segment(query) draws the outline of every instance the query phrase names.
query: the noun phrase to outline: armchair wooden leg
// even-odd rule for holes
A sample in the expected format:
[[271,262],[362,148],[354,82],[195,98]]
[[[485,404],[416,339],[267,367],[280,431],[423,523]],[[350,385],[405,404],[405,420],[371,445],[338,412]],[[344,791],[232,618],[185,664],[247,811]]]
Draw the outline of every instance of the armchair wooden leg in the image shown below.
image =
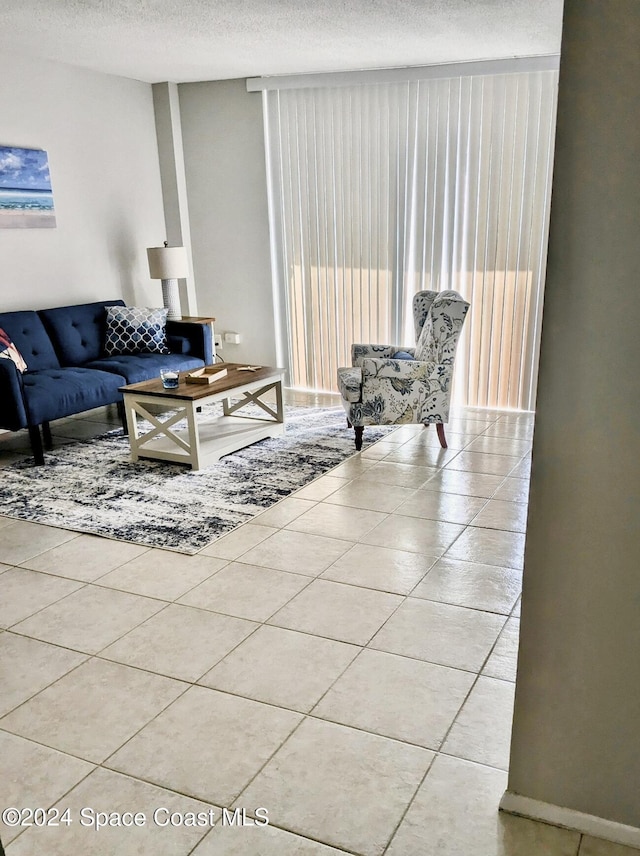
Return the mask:
[[363,439],[363,435],[364,427],[358,427],[354,427],[355,437],[355,442],[356,450],[359,451],[362,449]]
[[444,423],[436,423],[437,434],[441,447],[445,449],[448,448],[444,428]]
[[53,449],[53,445],[50,424],[48,421],[42,422],[42,434],[44,442],[44,448],[49,451]]
[[31,446],[35,464],[39,466],[44,464],[44,453],[40,431],[40,426],[38,425],[28,427]]

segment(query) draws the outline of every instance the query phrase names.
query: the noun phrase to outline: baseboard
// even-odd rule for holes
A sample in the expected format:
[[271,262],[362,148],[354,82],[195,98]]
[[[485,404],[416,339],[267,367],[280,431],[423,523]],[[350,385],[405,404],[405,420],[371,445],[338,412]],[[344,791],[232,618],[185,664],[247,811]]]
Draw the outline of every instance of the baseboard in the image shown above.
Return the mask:
[[506,790],[501,800],[499,808],[505,812],[565,828],[622,845],[640,849],[640,829],[620,823],[553,804],[540,801],[511,792]]

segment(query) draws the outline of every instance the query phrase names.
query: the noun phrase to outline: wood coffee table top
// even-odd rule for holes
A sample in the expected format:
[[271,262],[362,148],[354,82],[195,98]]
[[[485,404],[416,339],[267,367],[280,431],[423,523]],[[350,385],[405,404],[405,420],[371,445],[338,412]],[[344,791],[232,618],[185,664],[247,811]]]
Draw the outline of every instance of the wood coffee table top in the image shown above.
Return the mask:
[[215,394],[232,390],[250,383],[276,378],[281,378],[284,373],[284,369],[264,366],[260,366],[255,370],[246,370],[249,365],[255,369],[254,364],[238,363],[215,363],[217,368],[227,368],[227,375],[209,384],[188,384],[184,379],[191,371],[179,372],[179,387],[172,389],[167,389],[163,387],[161,379],[157,378],[121,387],[119,391],[126,393],[134,392],[138,395],[163,396],[170,398],[185,400],[197,400]]

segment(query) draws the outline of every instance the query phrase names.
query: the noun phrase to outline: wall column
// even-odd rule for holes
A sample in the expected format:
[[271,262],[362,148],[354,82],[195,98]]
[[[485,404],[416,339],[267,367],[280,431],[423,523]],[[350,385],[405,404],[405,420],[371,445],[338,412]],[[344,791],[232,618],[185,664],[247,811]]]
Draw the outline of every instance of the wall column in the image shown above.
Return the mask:
[[166,238],[170,246],[184,246],[188,257],[191,276],[185,280],[180,280],[180,295],[183,314],[194,316],[198,314],[193,264],[184,161],[180,109],[177,84],[165,82],[152,85],[153,97],[166,228]]
[[521,636],[508,789],[502,808],[579,829],[593,835],[640,847],[640,535],[640,4],[634,0],[565,0],[551,220],[522,605]]

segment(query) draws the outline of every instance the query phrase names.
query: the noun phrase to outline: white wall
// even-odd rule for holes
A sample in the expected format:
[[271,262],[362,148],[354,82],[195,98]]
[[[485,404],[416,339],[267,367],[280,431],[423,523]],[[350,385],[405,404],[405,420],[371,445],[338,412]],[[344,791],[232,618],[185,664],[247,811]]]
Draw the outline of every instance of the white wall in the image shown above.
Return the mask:
[[[640,283],[640,166],[637,155],[640,148],[640,4],[633,0],[566,0],[559,87],[558,116],[549,248],[522,604],[521,636],[508,790],[515,794],[635,828],[640,827],[640,534]],[[618,834],[604,825],[601,835]]]
[[179,88],[180,108],[195,282],[199,314],[216,316],[216,332],[233,331],[242,334],[241,345],[223,345],[222,353],[226,361],[248,361],[275,366],[275,345],[264,142],[261,94],[247,92],[244,79],[213,82],[181,84]]
[[163,243],[165,235],[151,86],[137,81],[91,72],[60,64],[4,55],[0,56],[0,144],[48,150],[57,225],[55,229],[0,229],[0,257],[2,261],[0,311],[56,306],[104,298],[121,298],[139,305],[162,305],[160,283],[149,279],[145,248]]

